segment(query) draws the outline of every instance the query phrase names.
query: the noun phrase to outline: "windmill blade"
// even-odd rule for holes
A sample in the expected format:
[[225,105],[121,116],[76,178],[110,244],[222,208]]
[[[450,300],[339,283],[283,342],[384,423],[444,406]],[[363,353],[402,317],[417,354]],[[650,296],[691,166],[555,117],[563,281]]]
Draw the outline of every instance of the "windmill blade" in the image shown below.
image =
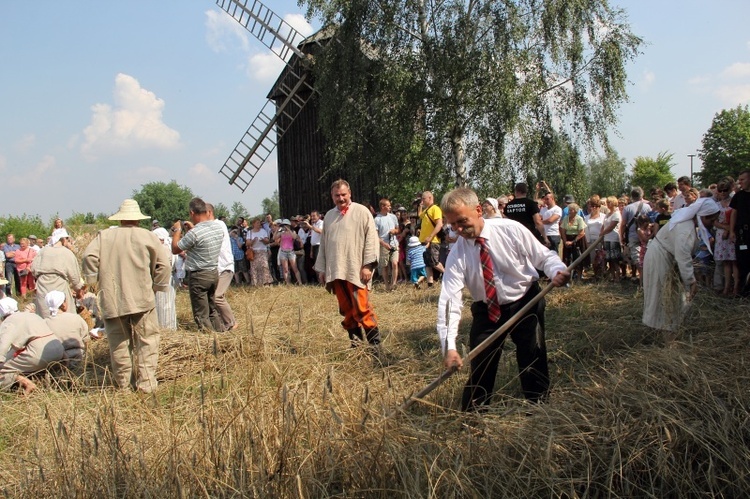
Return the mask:
[[[286,97],[280,105],[272,101],[267,102],[241,139],[220,170],[225,177],[244,192],[275,148],[279,140],[316,91],[308,81],[308,56],[297,47],[306,39],[298,31],[258,0],[216,0],[217,5],[224,10],[255,36],[262,43],[286,63],[287,69],[276,90]],[[290,61],[293,54],[297,56],[296,63]]]
[[[308,73],[299,74],[290,71],[288,79],[296,82],[293,87],[289,87],[285,81],[281,82],[280,88],[286,98],[278,107],[274,101],[269,100],[260,112],[243,136],[220,170],[228,180],[230,184],[236,185],[243,193],[275,148],[279,140],[312,96],[313,92],[299,92],[302,87],[309,86],[307,79]],[[275,127],[276,134],[271,133]]]
[[286,63],[292,52],[304,60],[306,56],[297,47],[305,38],[287,22],[277,15],[261,2],[257,0],[217,0],[216,4],[236,20],[256,37],[262,43]]

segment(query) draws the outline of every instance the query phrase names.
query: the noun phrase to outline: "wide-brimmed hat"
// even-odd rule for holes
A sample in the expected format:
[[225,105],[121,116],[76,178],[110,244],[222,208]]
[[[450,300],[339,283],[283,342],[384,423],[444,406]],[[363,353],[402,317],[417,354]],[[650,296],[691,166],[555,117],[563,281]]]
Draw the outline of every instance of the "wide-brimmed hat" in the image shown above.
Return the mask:
[[129,221],[149,219],[151,217],[142,213],[138,204],[134,199],[126,199],[121,204],[118,212],[108,218],[109,220],[118,221]]
[[413,247],[418,246],[421,244],[418,237],[414,236],[411,236],[409,239],[407,246],[409,247]]
[[289,219],[284,219],[279,223],[282,225],[291,225],[291,223]]

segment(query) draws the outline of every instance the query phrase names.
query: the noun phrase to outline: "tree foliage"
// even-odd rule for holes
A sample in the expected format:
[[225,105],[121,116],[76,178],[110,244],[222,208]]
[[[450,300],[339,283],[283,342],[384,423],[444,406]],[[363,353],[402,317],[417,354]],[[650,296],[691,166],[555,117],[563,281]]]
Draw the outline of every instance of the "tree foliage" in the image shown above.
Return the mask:
[[611,148],[607,148],[603,156],[596,156],[587,163],[587,168],[590,181],[590,190],[591,194],[597,194],[601,197],[611,196],[609,195],[619,196],[627,191],[630,184],[630,179],[627,173],[627,165],[624,158],[620,157],[615,150]]
[[632,174],[631,183],[634,186],[641,186],[647,195],[649,190],[655,188],[662,188],[667,182],[674,182],[674,175],[671,169],[675,164],[672,154],[665,151],[659,153],[656,158],[645,157],[641,156],[635,158]]
[[534,172],[551,136],[568,136],[574,149],[607,142],[606,129],[615,122],[618,104],[626,99],[626,63],[636,56],[642,41],[630,31],[623,13],[611,8],[605,0],[447,0],[438,3],[421,0],[304,0],[310,16],[321,16],[325,28],[335,27],[335,38],[316,59],[315,74],[320,96],[321,126],[331,146],[330,157],[333,166],[379,171],[388,190],[398,189],[405,179],[410,183],[408,190],[427,187],[439,190],[457,185],[479,185],[491,180],[505,186]]
[[704,186],[717,181],[726,176],[730,176],[736,179],[740,172],[750,167],[750,111],[747,105],[727,110],[723,110],[715,115],[710,127],[703,137],[701,150],[699,156],[703,163],[702,170],[694,174]]
[[150,216],[152,220],[155,219],[159,220],[164,227],[172,224],[175,219],[186,220],[189,216],[189,202],[195,196],[190,188],[180,185],[173,180],[168,183],[160,182],[152,182],[142,185],[140,190],[133,192],[133,199],[137,201],[143,213]]
[[235,201],[230,208],[230,219],[233,224],[239,217],[248,218],[249,216],[248,211],[242,203],[238,201]]
[[281,216],[280,211],[279,197],[278,190],[274,190],[274,192],[271,198],[264,198],[261,203],[263,215],[270,213],[275,220]]
[[17,243],[22,238],[33,234],[39,238],[43,243],[52,231],[52,225],[44,224],[38,215],[30,216],[25,214],[21,216],[16,216],[0,217],[0,233],[3,237],[1,242],[5,242],[5,237],[9,234],[14,234]]

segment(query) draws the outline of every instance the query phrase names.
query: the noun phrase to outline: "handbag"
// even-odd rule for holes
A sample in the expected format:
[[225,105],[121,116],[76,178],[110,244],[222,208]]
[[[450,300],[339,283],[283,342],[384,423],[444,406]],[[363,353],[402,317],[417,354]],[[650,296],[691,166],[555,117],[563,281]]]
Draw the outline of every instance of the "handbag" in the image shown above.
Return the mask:
[[248,247],[245,252],[245,256],[248,261],[253,261],[255,257],[255,253],[252,247]]

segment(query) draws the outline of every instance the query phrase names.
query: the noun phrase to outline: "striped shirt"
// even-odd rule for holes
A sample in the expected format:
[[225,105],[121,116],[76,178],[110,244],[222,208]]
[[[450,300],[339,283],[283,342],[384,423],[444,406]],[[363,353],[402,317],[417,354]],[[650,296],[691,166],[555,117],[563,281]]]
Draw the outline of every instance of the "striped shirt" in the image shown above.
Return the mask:
[[199,222],[194,228],[187,232],[178,244],[180,249],[187,252],[187,256],[185,265],[187,270],[192,272],[202,270],[216,270],[218,265],[218,259],[222,244],[224,231],[218,220]]

